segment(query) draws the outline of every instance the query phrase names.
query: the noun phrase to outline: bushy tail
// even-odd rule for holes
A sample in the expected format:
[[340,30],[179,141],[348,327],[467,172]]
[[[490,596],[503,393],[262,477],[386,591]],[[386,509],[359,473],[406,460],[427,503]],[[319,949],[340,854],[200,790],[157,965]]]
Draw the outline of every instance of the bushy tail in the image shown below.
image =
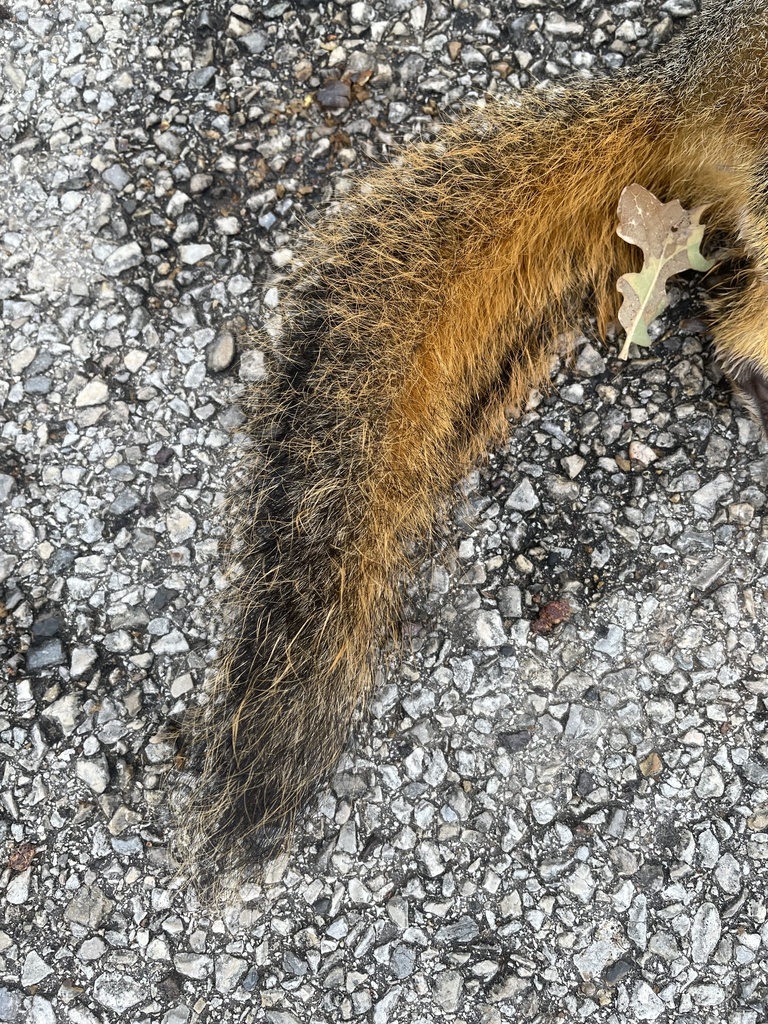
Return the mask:
[[309,248],[292,286],[282,343],[270,362],[268,383],[247,397],[248,428],[253,443],[231,498],[236,525],[229,637],[224,646],[210,700],[188,723],[189,747],[202,749],[202,777],[181,821],[191,835],[185,844],[195,861],[217,866],[257,861],[274,852],[291,830],[297,814],[340,757],[356,710],[371,691],[373,654],[398,620],[399,592],[413,542],[427,540],[436,512],[466,469],[505,428],[505,407],[520,407],[531,387],[545,382],[558,337],[590,311],[605,322],[614,311],[615,279],[632,261],[614,232],[616,203],[623,186],[638,179],[663,194],[669,111],[651,89],[624,91],[616,81],[579,86],[555,96],[528,95],[521,104],[482,109],[368,180]]

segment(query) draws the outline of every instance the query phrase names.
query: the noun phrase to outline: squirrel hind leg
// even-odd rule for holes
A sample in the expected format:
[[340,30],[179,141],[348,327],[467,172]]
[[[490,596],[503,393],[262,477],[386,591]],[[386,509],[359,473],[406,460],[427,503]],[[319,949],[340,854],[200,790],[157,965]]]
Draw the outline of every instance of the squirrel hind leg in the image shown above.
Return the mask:
[[768,438],[768,281],[757,271],[747,272],[746,280],[737,281],[723,294],[709,304],[714,316],[713,333],[718,359],[735,392],[751,415],[762,428],[764,435]]
[[761,427],[764,435],[768,440],[768,371],[754,363],[745,363],[732,372],[728,374],[735,392],[749,413]]

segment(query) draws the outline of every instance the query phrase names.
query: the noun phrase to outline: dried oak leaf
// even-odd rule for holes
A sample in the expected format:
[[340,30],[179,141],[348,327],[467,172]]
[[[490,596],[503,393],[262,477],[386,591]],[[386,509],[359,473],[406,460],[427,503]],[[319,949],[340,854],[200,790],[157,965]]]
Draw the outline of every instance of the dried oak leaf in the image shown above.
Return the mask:
[[617,282],[617,288],[624,298],[618,319],[626,331],[626,339],[619,357],[626,360],[631,343],[646,347],[652,343],[647,328],[668,304],[666,285],[669,277],[690,269],[705,271],[711,269],[715,262],[702,256],[700,249],[705,227],[699,220],[707,206],[699,206],[690,211],[685,210],[677,199],[665,204],[642,186],[634,183],[623,190],[618,207],[619,224],[617,230],[620,238],[643,249],[644,261],[641,272],[624,274]]
[[8,859],[8,867],[15,872],[22,872],[28,868],[32,862],[36,853],[36,848],[32,843],[24,842],[17,845],[11,852]]
[[537,617],[532,623],[530,628],[533,633],[541,635],[551,632],[555,626],[570,619],[574,611],[566,598],[548,603],[540,609]]

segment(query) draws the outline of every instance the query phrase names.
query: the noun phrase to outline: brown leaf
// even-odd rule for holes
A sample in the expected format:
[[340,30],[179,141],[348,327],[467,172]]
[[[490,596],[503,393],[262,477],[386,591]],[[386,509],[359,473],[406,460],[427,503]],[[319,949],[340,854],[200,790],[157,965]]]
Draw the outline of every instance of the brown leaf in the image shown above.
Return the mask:
[[531,632],[541,635],[551,632],[554,627],[567,620],[572,616],[573,610],[566,598],[545,604],[539,611],[537,618],[531,623]]
[[36,853],[36,848],[32,843],[25,842],[17,845],[11,852],[8,859],[8,866],[12,871],[21,872],[27,869],[30,865]]
[[624,298],[618,317],[627,334],[620,358],[627,359],[631,343],[646,347],[652,344],[647,329],[668,304],[666,289],[668,278],[689,269],[705,271],[714,266],[714,261],[704,258],[700,250],[705,227],[700,221],[705,205],[687,212],[676,199],[663,205],[650,191],[635,183],[623,190],[618,206],[619,224],[617,232],[624,240],[641,248],[645,254],[641,272],[624,274],[617,283],[617,288]]

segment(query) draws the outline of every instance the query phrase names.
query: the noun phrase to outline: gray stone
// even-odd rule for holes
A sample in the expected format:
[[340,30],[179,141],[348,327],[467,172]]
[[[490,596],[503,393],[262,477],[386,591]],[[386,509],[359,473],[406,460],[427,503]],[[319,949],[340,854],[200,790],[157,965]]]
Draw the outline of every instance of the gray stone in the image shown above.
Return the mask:
[[105,757],[95,760],[78,760],[76,764],[76,777],[85,783],[93,792],[100,794],[105,791],[109,783],[110,776]]
[[453,1013],[458,1011],[460,1005],[463,989],[463,980],[459,971],[453,970],[446,970],[437,975],[434,985],[434,997],[437,1004],[444,1012]]
[[100,959],[107,950],[106,943],[99,936],[95,936],[82,943],[77,952],[79,959],[88,962]]
[[466,945],[474,941],[479,936],[479,928],[475,920],[465,914],[455,923],[443,926],[436,931],[435,942],[451,945]]
[[518,511],[530,511],[538,506],[540,503],[531,483],[527,478],[524,478],[511,493],[508,498],[506,503],[506,507]]
[[475,633],[479,646],[488,648],[500,646],[507,642],[508,638],[499,612],[495,610],[485,610],[478,612],[475,618]]
[[722,472],[717,477],[700,488],[693,494],[691,500],[697,513],[708,517],[712,515],[719,501],[730,495],[733,489],[733,480]]
[[395,949],[392,954],[390,961],[390,968],[394,976],[399,980],[406,978],[412,975],[416,961],[416,951],[411,947],[400,943]]
[[22,965],[21,974],[21,983],[25,988],[39,984],[45,978],[52,973],[52,967],[43,960],[36,951],[32,950],[27,955]]
[[3,504],[7,503],[11,497],[16,487],[16,481],[10,474],[0,473],[0,503]]
[[700,965],[707,963],[716,947],[721,935],[721,923],[719,913],[713,903],[705,902],[699,909],[694,918],[690,936],[692,958],[695,964]]
[[117,1013],[124,1013],[141,1003],[146,1001],[149,997],[149,989],[146,981],[138,981],[129,975],[113,971],[102,973],[97,979],[93,988],[94,998],[107,1009]]
[[247,960],[229,955],[220,955],[215,958],[215,987],[221,994],[227,994],[233,991],[237,986],[247,970]]
[[0,1021],[12,1024],[16,1024],[20,1019],[19,1015],[21,1007],[22,998],[20,993],[4,987],[0,987]]
[[207,66],[205,67],[196,69],[191,72],[188,77],[188,84],[191,90],[201,90],[205,88],[214,77],[217,69],[213,66]]
[[242,381],[261,381],[266,375],[266,370],[264,353],[256,349],[249,349],[241,353],[239,375]]
[[178,972],[187,977],[195,979],[202,979],[207,977],[211,972],[213,964],[211,957],[203,954],[185,953],[178,953],[174,958],[174,964]]
[[153,137],[156,146],[167,156],[172,159],[178,158],[185,146],[185,140],[177,134],[171,131],[157,132]]
[[742,885],[742,869],[740,864],[732,854],[726,853],[719,860],[715,868],[714,873],[716,879],[721,888],[726,892],[734,895],[740,892]]
[[102,379],[97,377],[88,382],[80,391],[75,399],[75,407],[82,408],[100,405],[105,403],[109,398],[108,386]]
[[183,634],[179,630],[175,629],[170,632],[151,645],[152,651],[157,655],[186,653],[189,649],[189,645]]
[[206,243],[192,243],[179,246],[179,256],[182,263],[189,265],[194,265],[210,257],[214,252],[213,247]]
[[28,868],[11,879],[7,886],[4,896],[5,901],[11,905],[17,906],[26,903],[29,895],[32,868]]
[[141,500],[139,495],[130,488],[125,488],[116,497],[110,505],[108,510],[111,515],[120,516],[132,511],[139,505]]
[[373,1013],[373,1024],[391,1024],[392,1020],[392,1015],[400,999],[402,992],[402,986],[396,986],[391,989],[376,1003]]
[[133,241],[120,246],[108,255],[102,265],[102,273],[110,277],[115,277],[130,269],[138,266],[144,261],[143,253],[138,242]]
[[65,920],[87,927],[93,930],[98,929],[113,907],[113,902],[107,898],[99,887],[95,885],[82,887],[71,899],[64,912]]
[[635,1019],[643,1021],[653,1021],[658,1019],[661,1015],[666,1013],[666,1005],[646,982],[640,982],[633,990],[631,998],[631,1004]]
[[57,1024],[57,1020],[54,1008],[50,1001],[42,996],[37,994],[32,996],[29,1015],[25,1024]]
[[64,736],[68,736],[74,733],[81,710],[80,698],[75,692],[64,695],[46,707],[43,712],[44,717],[51,719],[57,723]]
[[228,369],[234,360],[236,353],[236,343],[234,333],[228,329],[221,329],[215,339],[208,347],[206,351],[206,365],[211,372],[218,373]]
[[16,513],[5,515],[3,521],[4,531],[6,531],[6,536],[11,538],[19,550],[23,551],[27,551],[33,548],[36,542],[36,534],[32,525],[28,519],[20,514]]
[[179,544],[193,536],[197,528],[197,524],[190,514],[181,508],[173,508],[166,516],[166,525],[170,541],[174,545]]
[[102,179],[118,191],[122,191],[131,181],[131,177],[120,164],[113,164],[102,173]]
[[26,667],[29,672],[37,672],[49,668],[64,664],[66,659],[61,642],[58,638],[52,638],[32,645],[27,652],[26,659]]

